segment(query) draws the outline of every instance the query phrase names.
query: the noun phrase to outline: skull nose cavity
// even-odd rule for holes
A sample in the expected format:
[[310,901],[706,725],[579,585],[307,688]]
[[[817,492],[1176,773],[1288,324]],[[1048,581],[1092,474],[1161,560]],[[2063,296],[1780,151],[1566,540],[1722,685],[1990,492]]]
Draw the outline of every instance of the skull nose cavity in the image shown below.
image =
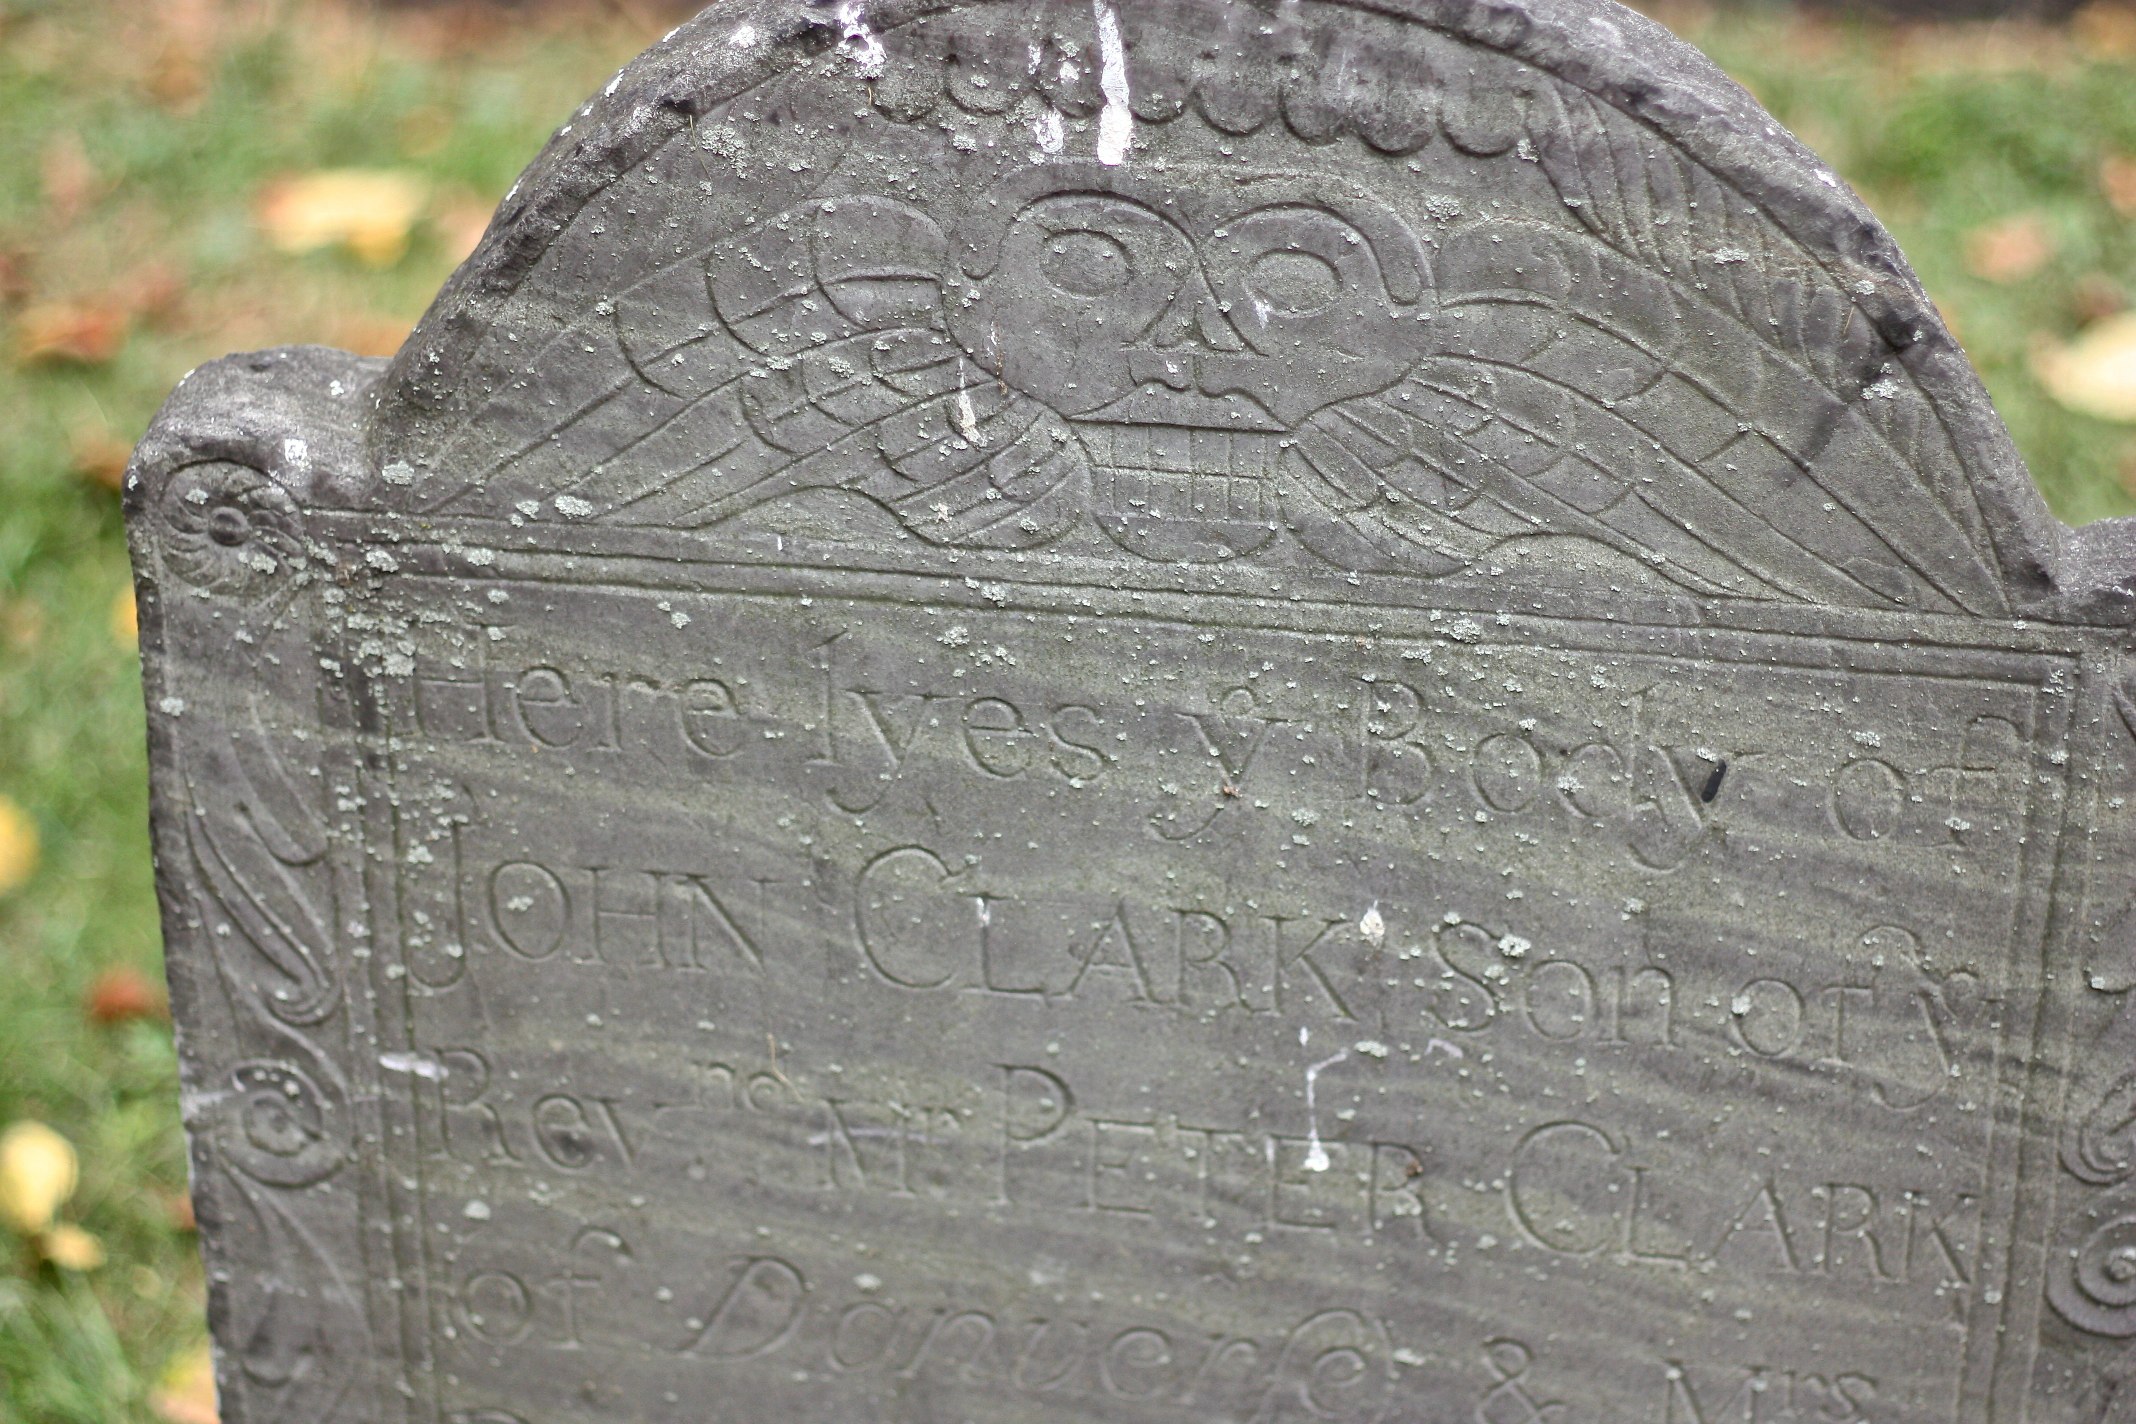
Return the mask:
[[1184,286],[1149,333],[1150,341],[1159,349],[1197,348],[1219,352],[1243,351],[1247,344],[1224,311],[1204,277],[1197,273]]

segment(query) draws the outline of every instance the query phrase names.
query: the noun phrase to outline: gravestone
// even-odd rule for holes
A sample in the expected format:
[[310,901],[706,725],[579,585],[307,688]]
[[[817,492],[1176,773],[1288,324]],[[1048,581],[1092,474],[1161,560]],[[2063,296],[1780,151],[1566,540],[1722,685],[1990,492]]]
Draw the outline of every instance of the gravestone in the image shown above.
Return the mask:
[[1837,180],[1696,53],[1604,0],[1120,0],[716,6],[640,58],[557,132],[396,360],[297,348],[215,362],[179,387],[128,475],[149,699],[159,872],[225,1416],[232,1421],[581,1421],[1872,1424],[2136,1419],[2136,701],[2129,530],[2052,521],[1974,376],[1885,233]]

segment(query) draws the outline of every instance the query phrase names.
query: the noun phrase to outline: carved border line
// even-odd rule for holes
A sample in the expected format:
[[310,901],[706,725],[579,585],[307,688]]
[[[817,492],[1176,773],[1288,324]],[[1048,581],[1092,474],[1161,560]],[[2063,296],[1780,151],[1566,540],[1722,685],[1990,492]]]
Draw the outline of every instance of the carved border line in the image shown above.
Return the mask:
[[1687,599],[1624,600],[1616,617],[1595,614],[1592,599],[1546,599],[1478,583],[1419,586],[1376,576],[1351,578],[1304,570],[1250,586],[1219,578],[1184,580],[1136,579],[1131,569],[1085,563],[1035,554],[946,553],[929,567],[857,567],[829,562],[836,555],[852,561],[859,550],[825,549],[826,562],[747,558],[678,536],[607,527],[578,533],[551,524],[532,531],[495,521],[334,513],[318,516],[320,532],[353,549],[388,548],[404,576],[445,577],[472,583],[527,580],[639,587],[669,593],[751,592],[778,588],[823,597],[891,597],[977,603],[965,580],[982,579],[1032,601],[1081,597],[1100,607],[1136,614],[1190,600],[1221,603],[1265,616],[1271,608],[1365,625],[1441,613],[1493,619],[1504,613],[1520,626],[1591,627],[1641,633],[1656,640],[1729,637],[1817,640],[1887,650],[1901,643],[1927,643],[1913,652],[2076,656],[2099,641],[2085,625],[1963,616],[1736,602],[1702,607]]

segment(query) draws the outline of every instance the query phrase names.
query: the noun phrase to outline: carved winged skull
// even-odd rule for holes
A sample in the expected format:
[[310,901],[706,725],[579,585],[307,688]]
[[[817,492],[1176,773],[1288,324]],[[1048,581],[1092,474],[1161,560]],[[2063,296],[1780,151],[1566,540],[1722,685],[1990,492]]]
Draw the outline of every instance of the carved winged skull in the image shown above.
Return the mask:
[[[1547,115],[1536,101],[1532,154],[1588,230],[1384,196],[1344,170],[1234,171],[1193,158],[1148,166],[1070,159],[971,167],[924,204],[852,185],[794,184],[786,207],[740,212],[725,233],[602,301],[525,358],[468,426],[490,443],[442,450],[457,489],[416,506],[511,505],[524,518],[572,517],[667,528],[748,527],[748,515],[794,501],[864,500],[924,544],[992,550],[1064,549],[1175,564],[1244,560],[1431,578],[1513,564],[1547,542],[1692,596],[1980,610],[2001,606],[1998,575],[1981,550],[1980,515],[1946,489],[1889,478],[1942,448],[1902,379],[1879,375],[1880,335],[1829,287],[1761,269],[1696,227],[1727,231],[1727,195],[1680,193],[1675,226],[1650,193],[1645,227],[1582,194],[1601,160],[1574,147],[1579,116]],[[650,180],[606,215],[642,227],[658,209]],[[590,258],[568,278],[580,291],[601,276]],[[1903,550],[1875,531],[1908,529]]]

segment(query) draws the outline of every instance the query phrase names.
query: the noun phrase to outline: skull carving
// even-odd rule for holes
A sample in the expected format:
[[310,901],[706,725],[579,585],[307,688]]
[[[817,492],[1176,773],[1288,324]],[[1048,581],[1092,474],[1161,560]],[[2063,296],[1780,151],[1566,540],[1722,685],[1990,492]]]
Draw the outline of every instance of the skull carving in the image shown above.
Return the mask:
[[1267,543],[1280,523],[1274,479],[1282,452],[1303,420],[1326,405],[1385,389],[1415,360],[1415,336],[1397,323],[1429,317],[1430,283],[1423,247],[1387,207],[1338,180],[1280,176],[1240,183],[1172,182],[1095,165],[1068,165],[1015,177],[996,190],[965,227],[967,288],[948,302],[952,334],[982,369],[1068,418],[1093,463],[1098,523],[1112,539],[1139,555],[1169,561],[1216,561],[1248,553]]

